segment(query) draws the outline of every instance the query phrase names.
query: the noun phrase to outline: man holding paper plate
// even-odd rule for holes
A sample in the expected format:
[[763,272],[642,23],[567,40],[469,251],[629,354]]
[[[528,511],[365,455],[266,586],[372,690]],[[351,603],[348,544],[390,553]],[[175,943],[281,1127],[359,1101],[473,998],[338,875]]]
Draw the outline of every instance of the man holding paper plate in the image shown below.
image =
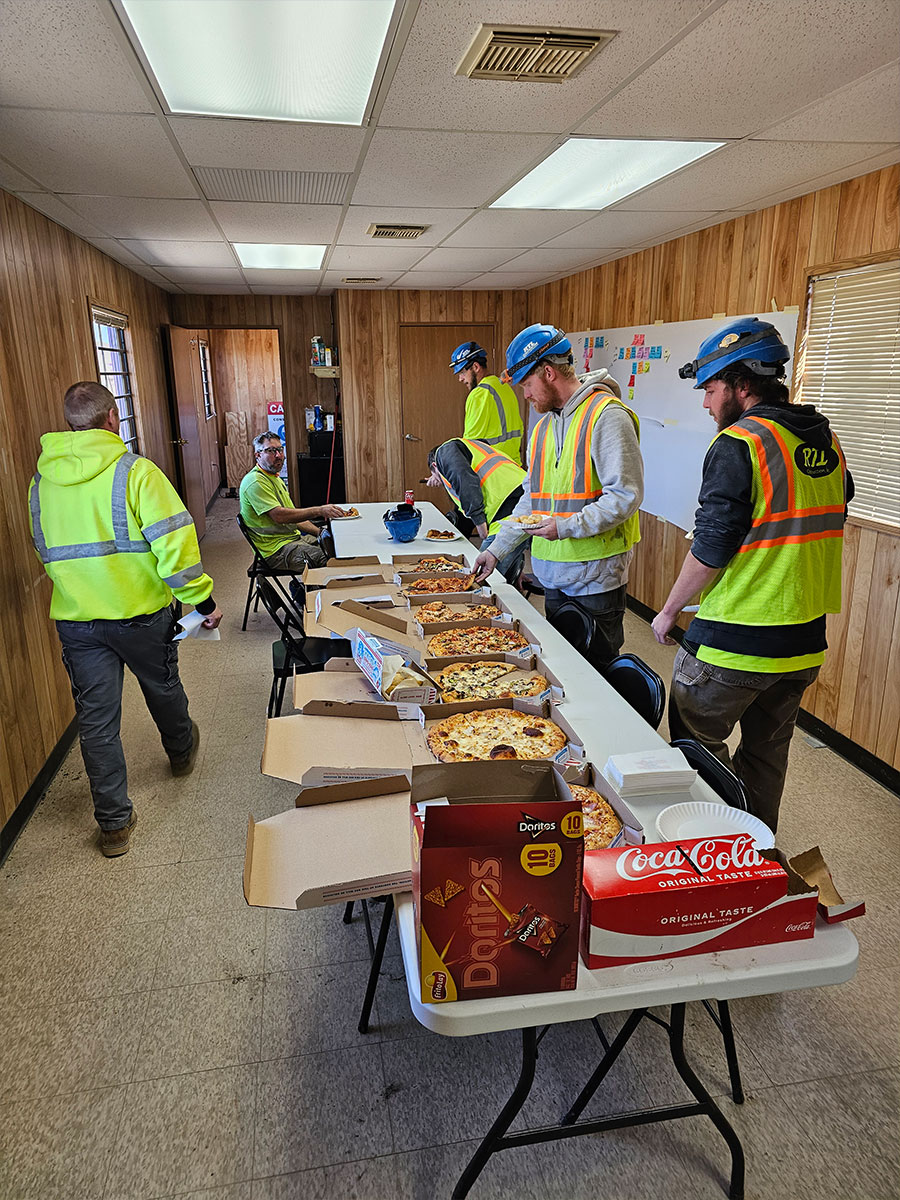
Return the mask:
[[[854,491],[841,448],[826,419],[811,405],[790,405],[784,366],[791,355],[774,325],[749,316],[729,323],[701,345],[696,359],[679,370],[681,378],[694,379],[719,430],[705,457],[692,547],[665,604],[652,625],[658,643],[675,644],[669,635],[682,608],[699,593],[700,604],[675,660],[669,707],[670,736],[696,738],[738,775],[749,792],[751,811],[775,832],[787,766],[790,741],[804,691],[816,679],[826,646],[826,613],[840,611],[842,538],[847,504]],[[725,741],[739,722],[742,742],[731,759]]]

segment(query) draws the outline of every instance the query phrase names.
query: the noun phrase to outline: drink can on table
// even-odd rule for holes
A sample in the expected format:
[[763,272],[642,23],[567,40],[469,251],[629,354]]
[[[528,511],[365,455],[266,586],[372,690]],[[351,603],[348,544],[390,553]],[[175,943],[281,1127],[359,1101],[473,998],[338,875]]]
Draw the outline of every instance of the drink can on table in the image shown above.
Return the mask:
[[414,491],[411,489],[407,489],[405,492],[405,503],[409,505],[414,505]]

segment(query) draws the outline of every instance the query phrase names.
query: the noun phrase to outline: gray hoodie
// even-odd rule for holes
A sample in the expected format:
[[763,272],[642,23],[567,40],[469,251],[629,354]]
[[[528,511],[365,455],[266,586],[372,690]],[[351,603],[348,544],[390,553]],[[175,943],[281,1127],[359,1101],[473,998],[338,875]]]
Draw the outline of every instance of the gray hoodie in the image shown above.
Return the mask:
[[[633,420],[620,405],[608,405],[594,425],[591,447],[592,460],[603,489],[602,495],[579,513],[556,518],[561,537],[582,538],[593,536],[620,524],[640,507],[643,496],[643,464]],[[539,559],[532,551],[532,569],[539,582],[546,588],[556,589],[575,596],[611,591],[626,583],[632,554],[630,550],[623,554],[585,562],[561,562]],[[549,413],[558,458],[573,416],[585,399],[599,388],[617,396],[618,388],[604,370],[578,378],[581,385],[561,410]],[[489,548],[500,560],[530,535],[507,523]],[[531,494],[527,489],[512,515],[522,515],[532,511]]]

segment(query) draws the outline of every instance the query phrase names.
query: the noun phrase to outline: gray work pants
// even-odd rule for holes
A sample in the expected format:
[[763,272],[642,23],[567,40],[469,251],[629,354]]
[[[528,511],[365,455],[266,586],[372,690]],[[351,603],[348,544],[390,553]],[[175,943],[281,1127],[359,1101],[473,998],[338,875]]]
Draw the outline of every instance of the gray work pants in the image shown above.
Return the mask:
[[188,701],[178,674],[177,644],[172,642],[175,624],[173,607],[168,606],[155,613],[122,620],[56,621],[63,661],[70,678],[78,717],[81,750],[92,793],[95,817],[101,829],[109,831],[124,827],[131,818],[132,805],[128,796],[126,766],[120,736],[124,666],[128,666],[137,679],[168,756],[173,759],[186,755],[192,747],[192,726],[188,711]]
[[325,566],[328,560],[327,555],[315,536],[308,534],[300,534],[297,538],[266,557],[266,564],[278,570],[286,570],[301,575],[306,566],[313,568]]
[[[741,779],[748,793],[751,811],[775,833],[788,762],[789,746],[803,694],[818,676],[819,666],[783,673],[746,672],[704,663],[682,647],[675,658],[669,702],[669,726],[671,738],[693,738],[703,744]],[[739,722],[742,739],[732,758],[725,741]]]

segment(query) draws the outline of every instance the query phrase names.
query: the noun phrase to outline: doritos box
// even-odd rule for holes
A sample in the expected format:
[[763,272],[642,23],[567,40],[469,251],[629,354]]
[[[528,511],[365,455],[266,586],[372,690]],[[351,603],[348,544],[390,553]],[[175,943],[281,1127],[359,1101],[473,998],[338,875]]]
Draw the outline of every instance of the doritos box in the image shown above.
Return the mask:
[[813,936],[818,892],[804,881],[777,850],[757,851],[749,834],[740,834],[592,851],[585,855],[582,924],[582,958],[590,969],[807,938]]
[[581,812],[560,776],[549,764],[498,761],[413,767],[411,790],[413,888],[422,1002],[429,1003],[572,989],[576,984],[583,847]]

